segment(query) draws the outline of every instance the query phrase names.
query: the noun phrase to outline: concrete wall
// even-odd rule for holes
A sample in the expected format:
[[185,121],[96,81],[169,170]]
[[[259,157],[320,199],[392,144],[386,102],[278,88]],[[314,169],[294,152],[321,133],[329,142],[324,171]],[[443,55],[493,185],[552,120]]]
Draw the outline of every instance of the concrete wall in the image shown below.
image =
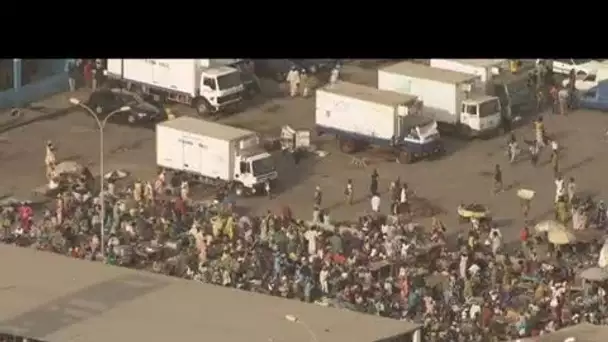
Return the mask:
[[68,76],[65,70],[66,59],[56,59],[43,64],[45,69],[43,71],[44,75],[51,75],[22,86],[16,89],[11,89],[0,93],[0,109],[4,109],[21,106],[25,106],[26,104],[37,101],[54,94],[68,90]]

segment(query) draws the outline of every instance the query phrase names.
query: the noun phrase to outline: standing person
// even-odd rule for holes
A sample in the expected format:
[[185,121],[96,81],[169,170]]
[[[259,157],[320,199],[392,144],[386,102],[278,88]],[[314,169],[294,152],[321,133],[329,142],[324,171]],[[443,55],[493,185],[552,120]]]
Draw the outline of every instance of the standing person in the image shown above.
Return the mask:
[[381,201],[380,197],[378,194],[374,194],[371,199],[370,202],[372,211],[375,213],[379,213],[380,209]]
[[502,172],[499,164],[496,164],[493,176],[494,184],[493,190],[494,194],[498,193],[503,191],[503,183]]
[[574,177],[570,177],[568,183],[567,188],[568,202],[571,206],[574,198],[575,198],[576,194],[576,185]]
[[552,113],[554,114],[558,114],[559,107],[558,104],[558,94],[559,90],[556,85],[552,85],[550,91],[550,98],[552,106]]
[[545,130],[544,126],[543,117],[539,116],[537,120],[536,119],[534,123],[535,129],[535,137],[536,143],[539,148],[539,149],[545,146]]
[[264,188],[268,199],[272,199],[271,187],[270,180],[267,179],[264,184]]
[[87,88],[92,88],[93,84],[92,82],[93,78],[93,65],[92,63],[89,59],[84,66],[83,72],[83,76],[85,81],[85,84]]
[[403,183],[401,186],[400,195],[400,203],[401,209],[403,212],[410,213],[409,199],[409,195],[408,193],[409,191],[407,183]]
[[372,196],[378,193],[378,173],[376,169],[374,169],[371,176],[370,191],[370,192]]
[[538,144],[534,143],[533,143],[529,145],[530,160],[532,165],[533,166],[537,166],[538,161],[538,157],[539,149]]
[[298,89],[300,82],[300,74],[294,65],[288,73],[286,80],[288,82],[289,86],[289,92],[291,97],[294,97],[298,95]]
[[188,200],[189,198],[189,192],[190,190],[189,185],[187,181],[182,181],[180,187],[180,198],[184,201]]
[[310,78],[305,69],[302,69],[300,73],[300,88],[302,97],[308,97],[310,90]]
[[330,85],[336,84],[338,82],[340,73],[340,65],[337,63],[331,71],[330,76]]
[[48,140],[46,145],[45,152],[45,164],[47,168],[47,173],[51,165],[56,165],[57,159],[56,161],[55,148],[53,144],[50,140]]
[[559,114],[564,115],[566,116],[569,105],[569,91],[565,88],[563,88],[558,91],[558,102]]
[[96,59],[95,64],[92,71],[93,71],[92,88],[94,92],[97,89],[102,85],[104,76],[104,71],[102,63],[100,59]]
[[315,189],[314,198],[314,203],[315,207],[320,208],[321,208],[322,202],[322,192],[320,186],[317,185]]
[[508,144],[508,151],[509,161],[511,164],[515,162],[518,154],[519,154],[519,149],[517,141],[514,134],[512,134],[510,140]]
[[557,204],[559,197],[564,197],[566,194],[566,187],[565,182],[561,175],[558,175],[555,180],[555,184],[556,188],[555,193],[555,201]]
[[134,201],[139,205],[140,204],[141,204],[143,197],[143,185],[141,181],[140,180],[136,180],[133,186],[133,193],[132,193]]
[[556,177],[559,173],[559,155],[557,151],[555,150],[553,150],[551,156],[551,161],[554,174]]
[[68,61],[67,66],[69,88],[72,93],[76,90],[78,74],[78,71],[79,73],[77,61],[72,59]]
[[354,195],[353,188],[352,179],[348,179],[345,190],[346,202],[348,205],[352,205],[353,203],[353,199]]

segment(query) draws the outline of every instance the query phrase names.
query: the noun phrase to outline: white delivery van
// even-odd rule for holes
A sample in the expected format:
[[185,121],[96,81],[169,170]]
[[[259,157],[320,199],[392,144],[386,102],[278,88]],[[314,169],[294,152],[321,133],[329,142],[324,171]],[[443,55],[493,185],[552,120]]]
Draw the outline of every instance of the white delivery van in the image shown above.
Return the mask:
[[501,126],[501,106],[498,97],[484,95],[480,88],[483,87],[480,77],[475,75],[430,67],[425,65],[408,62],[401,62],[396,64],[382,68],[378,70],[378,88],[417,96],[424,104],[423,115],[428,115],[438,122],[440,130],[453,131],[466,136],[477,136],[495,133]]
[[181,117],[157,124],[156,133],[156,158],[158,166],[172,170],[180,171],[211,179],[217,179],[228,182],[233,182],[254,193],[258,192],[264,185],[266,181],[275,181],[278,177],[273,158],[269,153],[261,149],[259,137],[255,132],[190,117]]
[[145,94],[151,94],[156,95],[162,99],[191,105],[201,115],[205,115],[211,112],[216,112],[237,105],[242,99],[242,94],[244,87],[239,70],[221,64],[221,60],[181,59],[107,59],[107,76],[125,84],[127,89],[140,91]]
[[368,145],[389,146],[394,148],[400,162],[410,162],[418,158],[442,152],[443,148],[437,129],[426,129],[436,127],[435,121],[419,115],[422,109],[422,104],[416,96],[408,95],[347,82],[339,82],[316,90],[316,102],[315,121],[318,134],[331,134],[337,137],[342,152],[351,153]]

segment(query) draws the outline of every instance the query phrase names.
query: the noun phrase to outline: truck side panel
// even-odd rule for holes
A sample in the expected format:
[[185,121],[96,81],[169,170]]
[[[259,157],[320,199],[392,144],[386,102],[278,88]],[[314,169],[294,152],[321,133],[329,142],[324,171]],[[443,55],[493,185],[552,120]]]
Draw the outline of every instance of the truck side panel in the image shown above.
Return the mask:
[[420,79],[392,73],[382,70],[378,70],[378,88],[382,90],[388,90],[418,96],[425,106],[424,114],[440,122],[451,123],[457,122],[458,118],[459,109],[456,96],[456,85],[448,83],[444,83],[431,80]]
[[217,178],[228,181],[232,180],[233,174],[233,156],[231,149],[232,142],[213,138],[181,131],[160,125],[158,125],[156,134],[157,138],[157,164],[162,167],[188,172],[211,178]]
[[430,66],[441,69],[455,71],[469,74],[476,75],[480,77],[481,82],[485,82],[491,77],[492,67],[484,67],[465,64],[449,59],[430,59]]
[[396,133],[396,108],[383,104],[364,101],[357,98],[337,94],[318,89],[316,96],[316,102],[315,123],[323,130],[332,131],[337,134],[351,135],[360,139],[365,138],[371,141],[382,140],[389,141]]
[[199,59],[199,65],[202,67],[209,67],[228,66],[237,63],[243,59]]
[[182,92],[194,96],[198,88],[200,75],[196,59],[125,59],[121,61],[120,59],[108,59],[108,75],[116,77],[124,76],[124,79],[172,91]]

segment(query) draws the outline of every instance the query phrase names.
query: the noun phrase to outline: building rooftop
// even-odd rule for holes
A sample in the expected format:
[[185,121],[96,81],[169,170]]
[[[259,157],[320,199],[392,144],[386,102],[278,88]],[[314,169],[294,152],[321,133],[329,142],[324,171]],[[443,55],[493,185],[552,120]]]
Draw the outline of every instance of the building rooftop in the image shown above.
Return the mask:
[[131,341],[162,342],[173,340],[206,340],[220,342],[249,341],[254,342],[310,342],[311,338],[304,325],[290,322],[284,317],[293,314],[308,326],[320,341],[372,342],[414,331],[418,326],[410,323],[289,300],[149,273],[106,265],[13,246],[0,245],[0,258],[6,262],[0,282],[0,332],[59,342],[82,342]]
[[386,90],[380,90],[373,87],[347,82],[338,82],[335,84],[326,86],[321,88],[323,91],[339,95],[347,96],[374,103],[378,103],[392,106],[403,105],[412,103],[416,101],[417,97],[413,95],[408,95]]
[[255,133],[251,131],[222,124],[185,116],[184,116],[171,120],[163,121],[157,125],[171,128],[193,134],[198,134],[203,135],[221,140],[229,141],[253,135]]
[[458,84],[475,80],[480,77],[475,75],[453,71],[430,67],[431,66],[404,61],[379,69],[381,71],[412,77],[414,78],[427,79],[445,83]]
[[577,342],[601,342],[606,341],[606,337],[608,334],[608,326],[593,325],[588,323],[583,323],[564,328],[552,333],[539,336],[538,337],[522,339],[523,342],[563,342],[567,339],[572,337]]

